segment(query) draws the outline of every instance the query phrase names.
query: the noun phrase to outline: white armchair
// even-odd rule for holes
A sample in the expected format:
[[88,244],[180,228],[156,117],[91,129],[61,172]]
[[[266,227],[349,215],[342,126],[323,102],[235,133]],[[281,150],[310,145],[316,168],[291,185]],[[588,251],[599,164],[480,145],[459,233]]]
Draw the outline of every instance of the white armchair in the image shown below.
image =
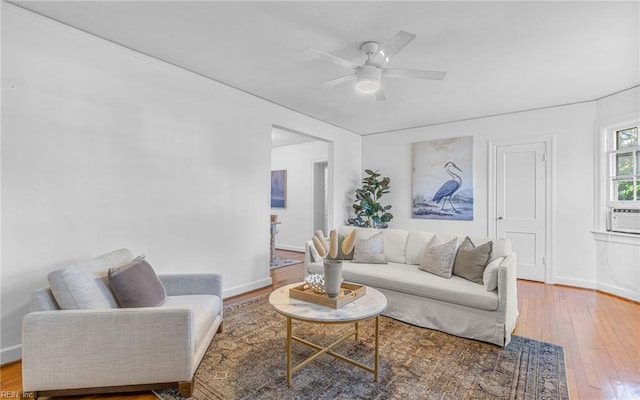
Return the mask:
[[32,293],[32,312],[25,316],[23,322],[23,390],[38,396],[63,396],[81,394],[123,392],[177,387],[183,397],[191,397],[194,374],[213,336],[222,330],[222,277],[216,274],[183,274],[179,275],[158,275],[167,293],[167,300],[159,307],[83,309],[61,310],[49,286]]

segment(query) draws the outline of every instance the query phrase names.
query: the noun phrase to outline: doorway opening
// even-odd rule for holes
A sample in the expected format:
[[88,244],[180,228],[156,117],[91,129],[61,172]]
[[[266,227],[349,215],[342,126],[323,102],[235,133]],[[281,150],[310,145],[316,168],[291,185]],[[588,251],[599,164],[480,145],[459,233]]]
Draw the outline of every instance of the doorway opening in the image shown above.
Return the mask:
[[271,214],[275,216],[278,223],[275,238],[275,249],[304,252],[306,241],[312,237],[314,231],[320,229],[325,233],[329,223],[332,211],[332,155],[333,149],[332,142],[307,134],[278,126],[272,126],[271,171],[278,171],[285,177],[284,190],[284,204],[279,205],[272,203]]

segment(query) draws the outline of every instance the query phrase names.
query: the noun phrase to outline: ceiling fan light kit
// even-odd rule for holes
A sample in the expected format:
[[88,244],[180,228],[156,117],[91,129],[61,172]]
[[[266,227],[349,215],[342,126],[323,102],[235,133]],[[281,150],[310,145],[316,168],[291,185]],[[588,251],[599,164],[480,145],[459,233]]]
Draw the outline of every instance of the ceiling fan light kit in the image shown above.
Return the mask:
[[375,92],[380,89],[380,84],[381,70],[377,67],[370,65],[364,65],[358,69],[357,73],[356,88],[359,92],[366,93],[371,93]]
[[421,79],[442,80],[447,73],[440,71],[434,71],[403,69],[390,69],[384,68],[393,56],[399,52],[408,44],[415,39],[415,35],[401,30],[384,45],[380,47],[378,43],[373,41],[364,42],[359,49],[367,55],[367,59],[363,65],[359,65],[352,62],[312,48],[304,49],[310,55],[356,71],[352,74],[334,79],[319,85],[319,88],[328,88],[340,84],[355,80],[355,89],[360,92],[373,94],[376,101],[382,101],[386,99],[381,86],[381,77],[390,78],[404,78]]

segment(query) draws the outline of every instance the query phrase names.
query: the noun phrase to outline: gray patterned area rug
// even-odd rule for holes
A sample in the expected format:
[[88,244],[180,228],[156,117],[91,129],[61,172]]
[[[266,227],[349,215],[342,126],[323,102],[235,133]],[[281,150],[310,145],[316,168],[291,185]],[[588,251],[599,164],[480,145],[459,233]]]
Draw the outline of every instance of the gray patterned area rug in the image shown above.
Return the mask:
[[[225,309],[224,332],[215,336],[197,372],[193,399],[201,400],[298,399],[440,399],[569,399],[568,394],[563,349],[559,346],[522,337],[515,336],[506,348],[482,342],[452,336],[441,332],[417,327],[385,317],[380,318],[380,382],[374,382],[372,374],[327,355],[321,356],[295,374],[291,389],[286,385],[285,344],[286,332],[285,319],[270,308],[267,297],[261,297]],[[335,351],[372,366],[374,325],[372,320],[360,324],[360,336],[358,341],[351,339],[338,346]],[[332,343],[336,333],[347,327],[293,322],[293,333],[317,343]],[[313,349],[294,342],[294,364],[313,353]],[[175,390],[155,392],[159,398],[165,400],[182,400]]]
[[303,263],[303,261],[299,260],[291,259],[275,258],[277,259],[270,263],[270,269],[274,269],[292,265],[297,264]]

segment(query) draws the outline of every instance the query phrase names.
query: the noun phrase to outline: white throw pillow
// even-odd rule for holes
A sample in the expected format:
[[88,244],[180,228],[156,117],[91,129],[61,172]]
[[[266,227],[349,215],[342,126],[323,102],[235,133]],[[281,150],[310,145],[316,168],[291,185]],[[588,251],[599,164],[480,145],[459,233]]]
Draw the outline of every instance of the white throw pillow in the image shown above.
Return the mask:
[[428,243],[422,260],[419,266],[419,269],[448,279],[452,277],[453,265],[457,247],[457,237],[443,244],[442,245],[438,237],[434,236]]
[[500,265],[504,259],[504,257],[498,257],[488,263],[483,273],[483,283],[487,291],[492,291],[497,289],[498,283],[498,270]]

